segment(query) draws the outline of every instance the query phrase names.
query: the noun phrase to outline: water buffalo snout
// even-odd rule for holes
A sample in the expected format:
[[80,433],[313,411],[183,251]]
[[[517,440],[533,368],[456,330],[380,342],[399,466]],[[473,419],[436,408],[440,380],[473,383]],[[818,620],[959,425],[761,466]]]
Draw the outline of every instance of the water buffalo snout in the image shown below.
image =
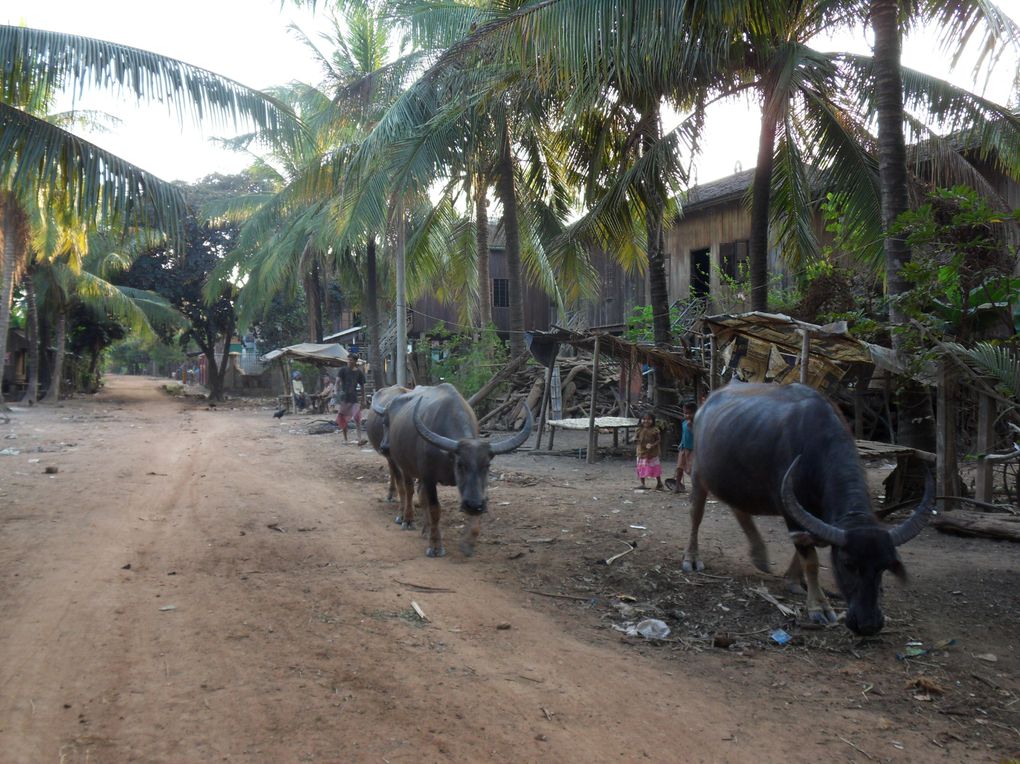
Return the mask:
[[487,501],[475,502],[464,500],[461,504],[461,510],[469,515],[479,515],[487,512]]
[[860,617],[852,610],[847,613],[846,623],[847,627],[853,632],[861,636],[872,636],[880,632],[884,626],[884,615],[879,610],[865,618]]

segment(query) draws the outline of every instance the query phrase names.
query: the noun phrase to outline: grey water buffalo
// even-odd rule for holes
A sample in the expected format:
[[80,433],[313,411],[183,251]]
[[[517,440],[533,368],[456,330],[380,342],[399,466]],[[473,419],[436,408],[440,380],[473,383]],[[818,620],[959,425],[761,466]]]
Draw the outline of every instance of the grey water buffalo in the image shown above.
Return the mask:
[[884,617],[879,602],[881,578],[886,570],[903,579],[906,571],[895,549],[920,533],[933,511],[931,479],[921,503],[903,523],[891,528],[880,525],[872,512],[869,491],[853,438],[841,415],[820,393],[805,385],[732,384],[711,394],[694,418],[695,460],[692,478],[691,537],[682,562],[685,571],[704,569],[698,553],[698,532],[709,492],[729,505],[750,543],[752,559],[757,568],[769,572],[766,548],[751,516],[756,515],[783,515],[797,552],[785,576],[796,585],[803,572],[807,587],[807,609],[812,622],[835,623],[835,614],[819,584],[816,546],[831,545],[835,580],[847,603],[846,627],[859,635],[872,635],[883,629]]
[[439,521],[441,510],[437,494],[437,485],[456,485],[460,496],[460,508],[469,518],[459,549],[467,556],[472,555],[480,529],[480,516],[487,511],[487,483],[490,461],[494,455],[509,453],[523,444],[530,434],[533,424],[531,412],[525,406],[526,420],[522,429],[511,437],[492,443],[480,438],[477,419],[469,404],[452,385],[444,383],[437,386],[419,386],[406,393],[393,397],[386,406],[372,404],[376,414],[384,417],[385,429],[380,448],[388,450],[387,458],[395,468],[397,486],[402,505],[401,523],[406,529],[414,526],[412,491],[414,479],[419,481],[418,495],[420,506],[427,509],[429,545],[425,553],[431,557],[445,556]]
[[365,428],[368,439],[373,448],[387,460],[389,471],[389,481],[387,501],[391,502],[395,500],[396,478],[396,469],[388,455],[388,447],[383,447],[383,441],[386,433],[385,410],[390,401],[399,395],[409,392],[408,388],[396,385],[379,389],[373,394],[370,408],[365,418]]

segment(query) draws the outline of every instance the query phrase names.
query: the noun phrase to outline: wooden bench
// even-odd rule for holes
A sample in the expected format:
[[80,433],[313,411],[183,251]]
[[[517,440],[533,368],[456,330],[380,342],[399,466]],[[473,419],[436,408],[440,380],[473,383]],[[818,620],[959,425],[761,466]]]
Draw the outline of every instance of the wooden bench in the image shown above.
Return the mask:
[[[625,443],[630,443],[630,430],[639,426],[639,419],[620,417],[596,417],[594,421],[595,437],[595,448],[598,449],[598,433],[602,430],[611,430],[613,435],[613,445],[615,449],[619,444],[619,431],[624,430]],[[567,419],[550,420],[546,423],[550,429],[548,450],[553,450],[554,437],[556,429],[573,430],[581,430],[587,432],[589,428],[589,418],[571,418]]]

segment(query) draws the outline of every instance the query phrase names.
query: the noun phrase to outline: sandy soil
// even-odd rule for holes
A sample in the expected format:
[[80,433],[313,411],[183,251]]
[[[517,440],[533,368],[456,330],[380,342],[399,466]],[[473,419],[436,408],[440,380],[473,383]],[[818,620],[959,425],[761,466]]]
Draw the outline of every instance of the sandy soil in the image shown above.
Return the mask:
[[[751,567],[737,524],[722,505],[711,505],[701,536],[707,574],[683,576],[678,565],[687,530],[685,498],[637,491],[629,456],[588,465],[571,457],[518,453],[495,460],[478,555],[465,560],[452,542],[446,559],[427,559],[423,538],[394,524],[380,457],[331,435],[307,435],[310,417],[272,418],[270,405],[234,400],[210,409],[200,400],[167,396],[155,379],[114,377],[97,397],[15,411],[1,432],[0,471],[0,759],[4,762],[412,762],[545,761],[568,762],[1008,761],[1020,758],[1020,602],[1020,550],[1016,545],[943,536],[930,530],[901,550],[913,581],[886,584],[887,629],[877,638],[860,641],[841,626],[819,631],[803,627],[755,590],[766,590],[791,609],[803,603]],[[654,643],[616,630],[648,616],[671,626],[671,638]],[[779,572],[791,551],[777,520],[761,523]],[[448,539],[454,541],[463,520],[455,510],[443,516]],[[778,627],[794,637],[782,648],[769,638]],[[608,565],[603,561],[637,541],[637,549]],[[455,489],[442,489],[441,498],[454,507]]]

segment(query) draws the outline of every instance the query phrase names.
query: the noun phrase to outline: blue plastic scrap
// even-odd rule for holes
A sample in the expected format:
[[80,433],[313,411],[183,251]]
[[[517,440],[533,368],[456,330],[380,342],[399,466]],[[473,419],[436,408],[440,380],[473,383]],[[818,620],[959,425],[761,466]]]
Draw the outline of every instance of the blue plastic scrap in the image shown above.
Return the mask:
[[788,644],[792,639],[791,635],[782,629],[774,630],[769,637],[780,646]]

